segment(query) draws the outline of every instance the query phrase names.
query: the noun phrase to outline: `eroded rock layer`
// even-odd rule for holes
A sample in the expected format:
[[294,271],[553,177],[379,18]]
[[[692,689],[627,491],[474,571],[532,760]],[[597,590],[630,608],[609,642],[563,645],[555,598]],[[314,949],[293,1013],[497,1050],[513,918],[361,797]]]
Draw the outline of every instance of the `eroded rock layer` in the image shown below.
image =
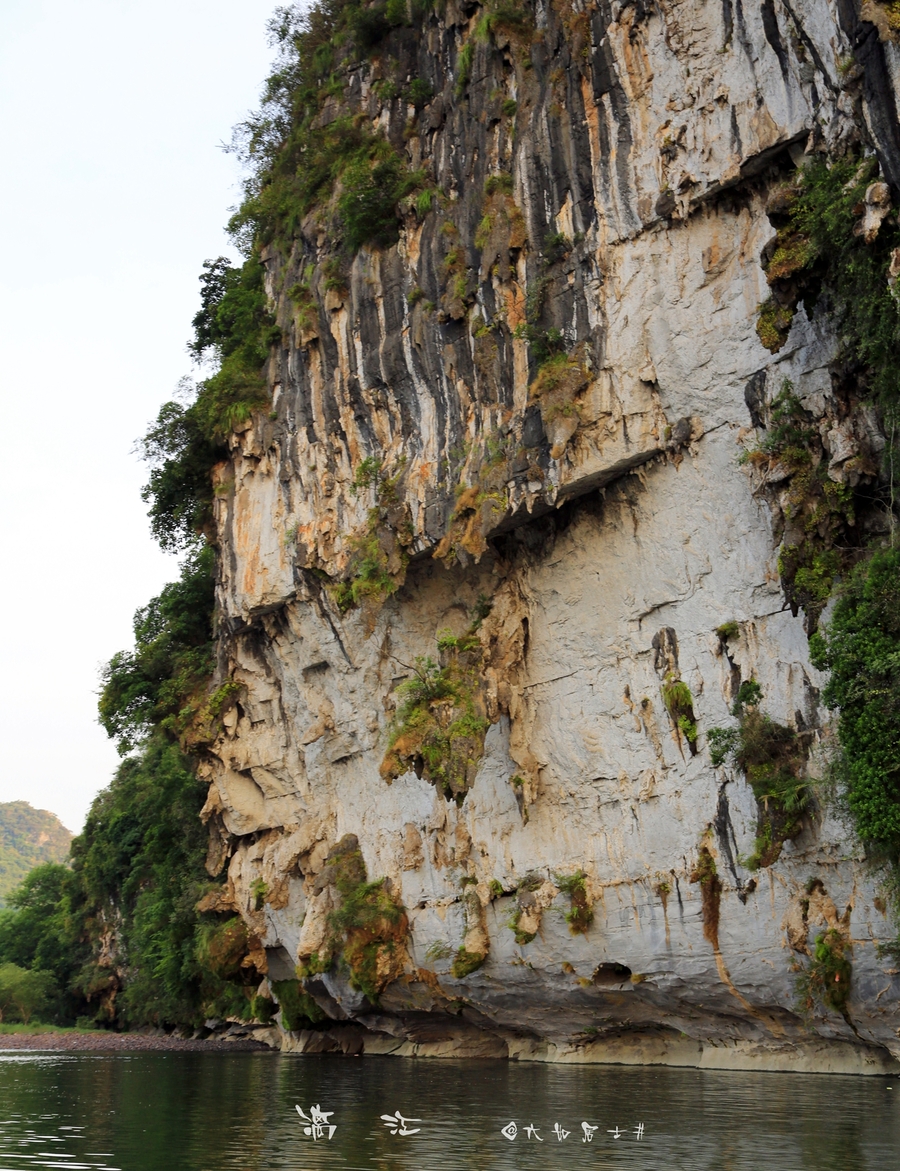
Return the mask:
[[[600,1057],[634,1041],[647,1060],[671,1053],[820,1052],[827,1039],[857,1047],[862,1068],[900,1053],[897,970],[875,948],[893,932],[861,853],[823,801],[811,801],[779,839],[741,769],[711,763],[706,731],[731,724],[742,683],[756,682],[758,707],[794,735],[812,776],[830,743],[803,617],[786,606],[777,555],[791,518],[775,461],[739,461],[764,436],[773,401],[789,382],[814,431],[834,485],[875,483],[883,441],[875,415],[834,371],[836,344],[825,311],[797,310],[786,342],[773,354],[760,343],[756,313],[770,293],[760,255],[775,233],[765,208],[799,161],[816,153],[875,148],[887,189],[900,175],[894,88],[900,54],[848,0],[762,3],[542,3],[522,5],[523,20],[485,22],[485,9],[451,0],[418,28],[402,28],[354,68],[323,120],[351,112],[430,178],[434,200],[409,200],[396,244],[338,257],[322,214],[311,211],[291,245],[265,252],[268,285],[286,341],[270,369],[274,408],[245,423],[218,475],[220,674],[238,684],[201,768],[209,780],[210,872],[223,870],[275,984],[299,977],[321,1020],[289,1045],[431,1052]],[[798,988],[820,938],[853,966],[850,996],[818,998],[802,1013]]]

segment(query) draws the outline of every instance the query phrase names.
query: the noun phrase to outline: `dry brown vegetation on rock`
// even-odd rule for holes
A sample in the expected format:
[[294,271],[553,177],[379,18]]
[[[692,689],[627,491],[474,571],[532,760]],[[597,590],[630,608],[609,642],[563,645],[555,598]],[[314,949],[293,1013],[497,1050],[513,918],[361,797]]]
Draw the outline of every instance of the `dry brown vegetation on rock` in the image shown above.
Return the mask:
[[718,933],[721,897],[723,888],[712,853],[707,845],[703,845],[699,848],[697,863],[690,877],[691,883],[699,883],[701,888],[703,930],[704,936],[717,952],[719,945]]

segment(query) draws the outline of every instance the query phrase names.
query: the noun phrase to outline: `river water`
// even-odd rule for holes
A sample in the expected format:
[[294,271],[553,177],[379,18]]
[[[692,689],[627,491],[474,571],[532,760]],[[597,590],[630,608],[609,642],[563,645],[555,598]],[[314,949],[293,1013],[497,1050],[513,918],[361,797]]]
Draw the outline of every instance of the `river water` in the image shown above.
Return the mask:
[[[42,1167],[136,1171],[258,1171],[379,1168],[388,1171],[496,1171],[536,1168],[607,1168],[646,1171],[886,1171],[900,1167],[900,1078],[713,1072],[655,1067],[563,1066],[498,1062],[320,1056],[294,1057],[266,1053],[204,1054],[59,1054],[0,1051],[0,1171]],[[312,1107],[320,1108],[336,1131],[314,1133],[297,1113],[298,1104],[310,1120]],[[407,1120],[387,1125],[382,1114]]]

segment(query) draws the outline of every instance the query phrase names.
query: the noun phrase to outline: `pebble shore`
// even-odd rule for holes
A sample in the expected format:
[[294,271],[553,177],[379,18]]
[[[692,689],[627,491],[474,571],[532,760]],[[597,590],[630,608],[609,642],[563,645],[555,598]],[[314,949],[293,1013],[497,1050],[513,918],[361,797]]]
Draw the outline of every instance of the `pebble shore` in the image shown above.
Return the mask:
[[0,1035],[0,1052],[10,1050],[27,1051],[129,1052],[140,1051],[183,1052],[221,1052],[272,1051],[270,1046],[250,1036],[216,1037],[190,1039],[161,1034],[117,1033],[98,1030],[90,1033],[45,1033]]

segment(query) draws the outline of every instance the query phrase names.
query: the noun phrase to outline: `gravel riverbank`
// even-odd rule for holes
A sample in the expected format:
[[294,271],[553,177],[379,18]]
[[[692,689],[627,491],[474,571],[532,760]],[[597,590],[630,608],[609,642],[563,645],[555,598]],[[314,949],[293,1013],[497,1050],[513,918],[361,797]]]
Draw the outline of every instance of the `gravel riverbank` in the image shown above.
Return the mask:
[[243,1052],[251,1050],[272,1051],[271,1047],[261,1040],[249,1035],[228,1037],[215,1036],[204,1039],[189,1039],[163,1035],[132,1033],[116,1033],[97,1030],[96,1032],[66,1033],[0,1034],[0,1051],[54,1051],[109,1052],[150,1051],[175,1052]]

